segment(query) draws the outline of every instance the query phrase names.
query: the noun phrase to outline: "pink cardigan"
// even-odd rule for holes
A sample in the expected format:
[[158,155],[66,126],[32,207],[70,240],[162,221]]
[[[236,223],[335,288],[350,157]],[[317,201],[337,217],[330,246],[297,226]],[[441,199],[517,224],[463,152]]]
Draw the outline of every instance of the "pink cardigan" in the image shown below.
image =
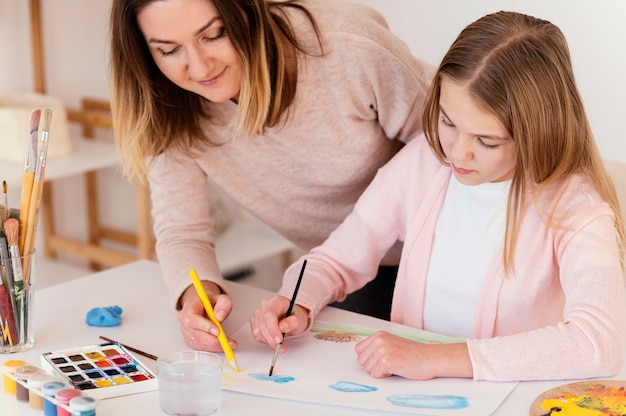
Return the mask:
[[[515,273],[507,277],[503,272],[501,252],[495,256],[480,291],[472,336],[467,342],[475,379],[501,381],[586,378],[612,376],[621,370],[626,340],[626,306],[622,271],[618,257],[612,210],[598,195],[590,181],[581,175],[573,175],[545,201],[534,204],[531,199],[524,208],[515,258]],[[412,141],[386,165],[382,168],[345,221],[324,243],[307,254],[308,264],[297,302],[310,309],[313,317],[329,302],[341,299],[373,278],[380,260],[396,239],[405,241],[392,306],[391,321],[422,329],[425,284],[434,230],[452,171],[439,163],[422,136]],[[286,271],[280,294],[290,297],[301,266],[302,259]],[[548,207],[559,211],[564,227],[550,228],[539,217],[536,210]]]

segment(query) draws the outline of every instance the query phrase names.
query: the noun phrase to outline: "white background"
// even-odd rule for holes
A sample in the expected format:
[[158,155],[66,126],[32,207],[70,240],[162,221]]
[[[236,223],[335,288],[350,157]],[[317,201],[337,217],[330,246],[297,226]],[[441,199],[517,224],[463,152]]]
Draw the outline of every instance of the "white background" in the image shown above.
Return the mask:
[[[626,24],[626,3],[622,0],[411,0],[356,0],[378,9],[387,19],[392,30],[409,45],[414,54],[436,65],[458,33],[465,25],[488,13],[500,10],[516,10],[549,20],[561,28],[568,39],[580,90],[603,158],[626,162],[626,140],[623,125],[626,114],[624,102],[626,95]],[[63,101],[68,107],[77,108],[82,97],[108,98],[107,65],[109,0],[41,0],[47,92]],[[28,0],[0,0],[0,95],[34,90]],[[116,170],[101,174],[101,215],[106,223],[114,223],[125,229],[135,229],[134,192]],[[84,234],[81,178],[61,180],[55,187],[55,204],[58,228],[74,235]]]

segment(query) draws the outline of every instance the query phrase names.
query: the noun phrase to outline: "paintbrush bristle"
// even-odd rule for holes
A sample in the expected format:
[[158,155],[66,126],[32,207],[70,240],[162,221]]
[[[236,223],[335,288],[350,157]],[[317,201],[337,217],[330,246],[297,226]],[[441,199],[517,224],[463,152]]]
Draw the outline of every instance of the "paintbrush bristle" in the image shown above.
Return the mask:
[[37,110],[34,110],[31,116],[30,125],[30,133],[32,134],[38,131],[41,114],[41,110],[39,109],[35,109]]
[[7,218],[4,223],[4,230],[7,238],[8,246],[17,246],[18,242],[19,230],[19,221],[14,218]]

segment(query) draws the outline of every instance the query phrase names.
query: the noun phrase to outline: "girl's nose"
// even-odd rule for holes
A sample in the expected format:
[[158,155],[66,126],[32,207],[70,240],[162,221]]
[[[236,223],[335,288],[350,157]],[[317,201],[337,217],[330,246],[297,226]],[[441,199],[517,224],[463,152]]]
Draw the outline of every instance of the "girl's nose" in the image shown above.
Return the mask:
[[453,142],[451,155],[453,160],[468,160],[472,158],[472,150],[471,148],[472,142],[470,138],[461,135]]

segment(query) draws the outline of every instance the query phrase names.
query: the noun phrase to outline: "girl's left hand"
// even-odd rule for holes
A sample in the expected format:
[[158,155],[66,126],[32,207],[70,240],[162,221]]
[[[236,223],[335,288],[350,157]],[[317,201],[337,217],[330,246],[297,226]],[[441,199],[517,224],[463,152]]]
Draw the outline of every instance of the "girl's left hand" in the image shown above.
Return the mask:
[[432,344],[417,342],[391,334],[387,332],[379,331],[356,345],[357,361],[370,375],[376,378],[381,378],[395,375],[414,380],[427,380],[439,377],[472,377],[473,372],[466,343],[444,344]]

